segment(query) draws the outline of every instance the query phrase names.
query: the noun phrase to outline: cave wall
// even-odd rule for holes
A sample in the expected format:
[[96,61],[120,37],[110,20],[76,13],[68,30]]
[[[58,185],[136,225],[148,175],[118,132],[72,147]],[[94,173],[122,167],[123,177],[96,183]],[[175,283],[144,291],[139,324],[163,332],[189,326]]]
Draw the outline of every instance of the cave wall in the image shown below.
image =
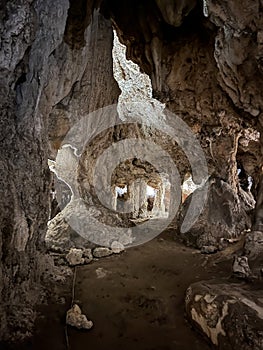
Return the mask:
[[[33,320],[32,306],[40,296],[39,283],[43,268],[43,241],[49,210],[50,177],[47,164],[47,157],[53,158],[65,134],[79,117],[105,105],[115,103],[120,92],[112,73],[112,32],[110,19],[115,26],[121,40],[127,47],[127,57],[138,63],[142,70],[150,75],[152,81],[154,96],[166,104],[169,109],[187,122],[198,136],[206,154],[210,172],[237,190],[236,161],[240,139],[245,137],[244,130],[252,129],[262,130],[262,41],[262,1],[252,0],[245,2],[207,0],[203,9],[203,2],[191,0],[177,1],[116,0],[94,1],[42,1],[10,0],[2,2],[0,9],[0,28],[1,48],[0,59],[1,123],[2,131],[1,174],[0,255],[1,261],[0,272],[2,301],[0,305],[0,337],[5,338],[8,334],[7,329],[12,328],[14,337],[30,330],[28,319]],[[253,161],[246,171],[254,178],[256,186],[259,181],[256,177],[261,167],[261,150],[251,139],[252,147],[247,146],[246,152],[239,152],[240,163],[249,152]],[[257,211],[262,212],[262,199],[258,200]],[[104,16],[99,13],[99,6]]]
[[[197,136],[205,153],[210,174],[221,182],[223,187],[230,189],[236,199],[229,208],[229,214],[239,212],[240,217],[244,215],[243,202],[247,205],[250,200],[241,188],[237,174],[238,167],[241,163],[246,169],[246,175],[253,177],[253,194],[259,198],[258,193],[262,162],[259,134],[261,130],[262,90],[263,85],[261,64],[262,58],[262,3],[256,0],[245,2],[194,1],[190,0],[182,1],[128,1],[124,4],[117,0],[104,1],[104,13],[111,17],[120,39],[127,47],[127,57],[137,63],[151,78],[154,96],[166,105],[168,109],[186,122]],[[231,230],[240,232],[248,227],[239,228],[234,225]],[[220,202],[219,207],[225,205],[223,198],[218,198]],[[207,232],[211,231],[213,227],[208,225]],[[226,216],[221,212],[222,219]],[[209,193],[208,198],[214,196]],[[236,221],[232,216],[232,222]]]
[[105,7],[105,13],[111,16],[121,41],[127,46],[127,57],[140,65],[141,69],[150,75],[152,82],[154,96],[166,105],[169,110],[175,113],[190,125],[195,133],[199,134],[201,144],[205,150],[210,169],[210,173],[214,173],[228,182],[232,180],[229,169],[233,167],[231,155],[236,150],[239,134],[249,127],[259,128],[258,122],[262,106],[262,72],[260,64],[262,52],[261,35],[262,20],[260,15],[261,7],[260,2],[255,0],[248,3],[238,4],[234,1],[220,4],[216,1],[206,1],[204,6],[203,1],[168,1],[164,2],[152,1],[128,1],[124,4],[117,0],[107,0]]
[[[262,283],[257,291],[253,279],[263,282],[258,270],[262,263],[263,197],[262,164],[262,96],[263,92],[262,65],[262,24],[263,2],[258,0],[244,1],[221,1],[215,0],[193,1],[152,1],[151,5],[146,1],[136,1],[125,3],[126,12],[118,0],[109,0],[106,9],[111,17],[122,42],[128,46],[127,56],[138,63],[143,71],[147,72],[151,77],[154,95],[170,109],[188,123],[197,135],[206,154],[210,175],[210,188],[205,209],[192,229],[182,237],[186,243],[203,248],[211,248],[210,252],[218,249],[216,238],[233,237],[240,234],[243,230],[251,228],[252,232],[246,236],[246,240],[242,254],[248,256],[249,262],[253,269],[249,283],[235,284],[228,280],[220,284],[207,281],[191,285],[186,294],[185,304],[187,315],[192,324],[208,338],[214,346],[220,349],[232,348],[249,349],[262,349],[262,320],[258,317],[259,297],[262,293]],[[243,181],[249,174],[253,179],[252,191],[256,200],[255,212],[252,227],[247,214],[251,210],[249,190],[244,192],[236,171],[242,166],[245,174]],[[181,209],[187,211],[188,197]],[[207,254],[210,249],[203,249]],[[202,230],[205,234],[200,236]],[[241,224],[245,220],[247,224]]]
[[119,89],[113,77],[111,55],[113,35],[110,22],[100,15],[95,2],[61,0],[57,1],[30,1],[18,0],[2,2],[0,8],[0,28],[1,50],[0,56],[1,126],[1,171],[0,256],[1,260],[0,271],[1,282],[0,287],[1,296],[0,311],[1,318],[0,327],[0,339],[16,338],[31,334],[34,318],[33,305],[41,299],[40,281],[45,270],[45,249],[43,243],[49,212],[50,178],[47,159],[55,155],[55,151],[71,124],[82,114],[115,102],[119,94]]

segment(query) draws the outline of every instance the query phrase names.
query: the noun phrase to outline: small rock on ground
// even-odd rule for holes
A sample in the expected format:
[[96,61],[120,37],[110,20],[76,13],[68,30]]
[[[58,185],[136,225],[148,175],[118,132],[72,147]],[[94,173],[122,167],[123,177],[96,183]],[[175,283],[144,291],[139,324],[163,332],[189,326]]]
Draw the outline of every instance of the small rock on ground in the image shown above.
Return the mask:
[[246,256],[238,257],[236,256],[233,263],[232,270],[234,275],[240,278],[246,278],[250,276],[251,276],[251,272],[250,268],[248,264],[248,259]]
[[98,247],[93,250],[93,256],[96,258],[106,257],[112,255],[112,250],[106,247]]
[[115,242],[112,242],[111,247],[111,249],[114,254],[118,254],[124,251],[125,249],[123,244],[117,241],[113,241]]
[[218,250],[219,249],[215,246],[211,245],[207,246],[203,246],[201,249],[201,253],[204,254],[212,254],[217,252]]
[[85,263],[90,263],[93,259],[92,250],[89,248],[87,248],[83,250],[83,256],[85,260]]
[[69,252],[66,256],[66,259],[70,266],[74,266],[84,264],[85,261],[83,257],[82,258],[83,252],[81,249],[71,248]]
[[71,309],[67,311],[66,320],[66,324],[79,329],[84,329],[88,330],[92,328],[93,326],[93,322],[87,319],[86,315],[82,314],[82,312],[80,308],[77,304],[74,304]]

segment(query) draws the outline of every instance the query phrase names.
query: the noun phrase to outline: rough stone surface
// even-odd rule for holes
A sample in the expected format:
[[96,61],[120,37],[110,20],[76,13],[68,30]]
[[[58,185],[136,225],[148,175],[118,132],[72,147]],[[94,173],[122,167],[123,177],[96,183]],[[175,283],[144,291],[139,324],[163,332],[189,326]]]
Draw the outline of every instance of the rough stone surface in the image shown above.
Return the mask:
[[[75,199],[68,204],[58,215],[49,222],[48,229],[45,239],[49,249],[54,250],[60,250],[65,253],[71,248],[75,247],[80,249],[87,248],[93,248],[99,245],[103,245],[110,247],[112,241],[117,240],[124,245],[130,244],[132,240],[131,232],[127,224],[133,225],[127,220],[123,220],[118,214],[108,210],[104,207],[100,205],[96,205],[91,202],[88,204],[79,199]],[[116,227],[123,227],[124,231],[120,230],[120,232],[116,231]]]
[[218,250],[219,249],[215,246],[212,245],[208,246],[203,246],[201,249],[201,253],[204,254],[212,254],[217,252]]
[[248,262],[248,258],[245,256],[241,256],[243,257],[235,257],[234,262],[232,268],[233,274],[239,278],[248,278],[250,275],[251,277],[251,271]]
[[[40,299],[39,288],[41,265],[41,254],[37,250],[43,241],[48,215],[49,181],[49,172],[47,166],[47,141],[46,116],[40,106],[40,99],[46,82],[48,67],[47,62],[49,56],[62,40],[67,17],[67,12],[69,5],[67,1],[59,1],[55,4],[51,1],[23,1],[15,2],[9,1],[1,4],[0,13],[1,20],[0,29],[1,51],[0,55],[1,131],[1,174],[1,198],[0,231],[1,263],[0,270],[1,284],[0,289],[1,297],[0,314],[1,312],[0,333],[0,339],[22,337],[25,329],[27,329],[26,336],[31,333],[34,313],[32,307]],[[24,321],[20,322],[13,326],[19,319]]]
[[[234,0],[220,4],[213,0],[204,2],[184,1],[173,3],[169,1],[152,3],[146,2],[140,5],[131,1],[115,6],[110,2],[107,10],[111,15],[121,42],[127,46],[127,57],[137,63],[143,71],[149,74],[153,88],[153,96],[165,104],[168,109],[184,120],[198,137],[206,155],[210,174],[221,179],[232,187],[233,191],[238,193],[237,166],[244,167],[246,176],[252,176],[254,194],[258,196],[260,176],[260,169],[262,161],[258,134],[256,138],[249,137],[261,130],[262,120],[261,114],[262,106],[262,71],[260,62],[262,61],[262,39],[261,30],[262,26],[261,5],[256,1],[238,3]],[[185,163],[177,151],[177,164]],[[232,213],[241,210],[233,202]]]
[[263,233],[260,231],[251,231],[246,237],[245,243],[244,246],[244,251],[248,256],[252,258],[254,257],[258,257],[263,254]]
[[206,1],[208,11],[208,15],[211,20],[218,28],[217,35],[215,39],[215,58],[219,71],[219,81],[222,87],[228,94],[236,106],[237,106],[250,114],[252,118],[258,116],[261,112],[263,92],[263,83],[259,76],[262,76],[262,57],[263,53],[262,48],[262,30],[263,20],[260,14],[262,4],[257,1],[252,1],[248,4],[245,0],[238,3],[234,1],[227,2],[222,6],[215,1]]
[[[253,91],[254,84],[258,84],[256,96],[262,96],[262,83],[261,74],[256,61],[255,43],[247,50],[249,35],[256,36],[261,27],[260,9],[257,1],[253,1],[244,7],[249,14],[254,12],[255,18],[255,23],[253,23],[250,16],[245,18],[240,8],[234,1],[227,5],[225,4],[218,5],[211,1],[207,1],[206,8],[209,14],[207,19],[203,14],[201,3],[189,2],[171,3],[163,2],[162,6],[158,3],[162,16],[159,16],[158,11],[153,4],[145,3],[141,6],[129,1],[125,4],[109,8],[115,23],[121,41],[127,45],[127,57],[137,62],[142,69],[150,75],[153,86],[153,95],[166,104],[169,109],[178,115],[189,124],[195,132],[199,133],[208,158],[211,170],[219,174],[225,179],[229,176],[227,163],[231,162],[229,150],[234,148],[235,138],[241,130],[238,126],[238,119],[245,117],[245,124],[251,122],[251,126],[255,126],[254,116],[248,113],[249,108],[244,108],[245,112],[241,116],[232,106],[233,100],[231,94],[227,95],[230,88],[225,85],[219,85],[218,81],[222,80],[221,76],[226,76],[226,70],[229,75],[228,79],[232,80],[237,74],[239,79],[249,81],[249,85]],[[227,41],[236,41],[240,43],[235,56],[239,56],[239,62],[231,62],[232,69],[228,68],[233,56],[230,45]],[[170,9],[169,13],[174,19],[177,14],[180,28],[176,25],[168,27],[173,21],[167,17],[166,11]],[[227,39],[218,50],[216,34],[225,36]],[[184,12],[189,14],[183,19],[182,13],[174,13],[176,6],[184,8]],[[225,15],[228,21],[221,20],[220,24],[216,19]],[[250,34],[246,33],[245,27],[247,23],[251,29]],[[255,97],[257,107],[263,99]],[[152,21],[146,21],[145,12],[149,15]],[[245,95],[247,90],[247,101],[249,101],[249,90],[243,89]],[[250,65],[251,69],[244,72],[246,65]],[[253,110],[253,101],[251,101],[249,110]],[[127,26],[128,21],[132,21],[133,25]],[[127,13],[124,21],[123,13]],[[238,91],[236,85],[233,91]],[[245,51],[245,55],[238,54]],[[223,93],[225,87],[227,94]],[[233,23],[235,28],[231,30]],[[135,21],[134,12],[137,16]],[[250,78],[255,75],[255,79]],[[248,55],[251,59],[247,60]],[[223,63],[218,64],[219,60]],[[243,28],[238,31],[239,27]],[[230,34],[229,38],[226,33]],[[167,35],[168,31],[171,35]]]
[[[242,201],[229,184],[219,179],[211,179],[210,178],[206,204],[205,202],[203,211],[195,223],[188,232],[179,232],[178,235],[186,244],[203,250],[205,246],[212,246],[219,248],[222,238],[230,239],[238,236],[242,232],[251,227],[251,219],[247,213],[248,209],[246,206],[245,202]],[[182,208],[178,215],[179,221],[179,228],[184,218],[190,204],[192,195],[190,195],[183,204]],[[202,191],[202,188],[195,190],[198,191]]]
[[254,277],[260,280],[262,280],[263,274],[262,276],[263,258],[263,233],[260,231],[252,231],[247,234],[244,245],[243,254],[247,256],[249,260],[249,262],[250,268]]
[[86,316],[87,315],[82,314],[82,312],[80,308],[77,304],[74,304],[71,309],[67,311],[66,320],[66,324],[76,328],[78,329],[89,330],[93,327],[93,322],[88,320]]
[[113,251],[110,249],[106,247],[98,247],[93,250],[93,255],[95,258],[99,258],[106,257],[112,255]]
[[[95,3],[91,2],[81,7],[82,1],[70,2],[66,0],[56,1],[7,1],[0,5],[0,31],[1,51],[0,55],[1,131],[1,172],[0,257],[1,261],[0,272],[1,283],[0,288],[1,297],[0,312],[1,316],[0,329],[0,336],[2,340],[21,338],[31,333],[35,313],[32,311],[35,303],[40,301],[39,287],[42,268],[42,255],[44,243],[44,236],[49,215],[50,178],[47,157],[54,157],[56,151],[72,123],[84,114],[117,101],[119,89],[112,72],[112,45],[113,35],[110,21],[101,16],[98,10],[94,10]],[[83,10],[80,16],[76,10],[79,6]],[[15,322],[20,319],[24,322]]]
[[66,256],[66,259],[70,266],[83,265],[85,261],[83,257],[83,251],[81,249],[71,248],[69,252]]
[[[105,0],[100,10],[101,1],[43,1],[9,0],[0,5],[0,37],[1,43],[0,64],[1,153],[0,273],[1,313],[0,335],[2,339],[28,336],[32,329],[34,314],[33,307],[41,295],[39,285],[43,269],[44,236],[49,215],[50,179],[47,157],[54,159],[66,133],[79,118],[101,107],[117,102],[120,90],[113,77],[112,48],[113,35],[110,19],[114,25],[120,39],[127,47],[127,57],[138,63],[141,70],[149,74],[152,84],[153,95],[171,111],[188,123],[205,151],[210,175],[217,180],[218,186],[212,186],[204,213],[185,241],[195,246],[216,245],[220,237],[233,238],[249,226],[247,212],[251,210],[250,195],[246,185],[245,192],[240,189],[251,175],[253,180],[252,191],[257,201],[253,229],[256,234],[245,246],[253,273],[259,256],[253,258],[253,250],[261,252],[261,241],[260,234],[263,230],[263,193],[262,158],[259,135],[263,127],[263,95],[262,63],[263,57],[262,2],[257,0],[241,1],[234,0],[219,2],[215,0],[197,1],[120,1]],[[249,316],[246,331],[244,326],[245,318],[239,319],[234,307],[239,302],[228,305],[239,321],[241,327],[233,330],[234,337],[227,339],[240,349],[262,348],[262,334],[253,323],[256,313],[246,308]],[[159,139],[159,144],[169,148],[183,175],[190,170],[182,151],[177,148],[163,135],[153,134],[153,140]],[[121,140],[121,131],[117,128],[105,136],[100,147],[95,147],[94,157],[114,140]],[[77,179],[83,184],[94,167],[95,160],[87,157]],[[90,217],[105,217],[103,209],[92,206],[88,209]],[[110,240],[101,233],[106,245],[119,238],[112,229]],[[141,130],[123,130],[128,135],[141,135]],[[82,186],[83,196],[90,190],[90,182]],[[242,170],[242,186],[238,177],[238,167]],[[234,320],[227,329],[236,327]],[[73,195],[78,187],[71,186]],[[234,344],[241,338],[244,344]],[[114,221],[119,219],[110,215],[110,220]],[[128,232],[124,244],[130,239]],[[99,10],[110,18],[105,19]],[[182,211],[188,206],[186,200]]]
[[244,284],[223,283],[219,284],[211,282],[199,282],[190,286],[187,291],[185,302],[187,315],[193,325],[201,331],[211,342],[216,348],[225,350],[232,349],[249,350],[251,349],[260,350],[263,346],[263,315],[262,290],[251,289]]
[[113,243],[112,241],[111,248],[111,249],[114,254],[118,254],[124,251],[125,248],[123,244],[119,242],[115,241]]
[[83,256],[85,260],[86,265],[87,264],[90,263],[93,259],[92,250],[89,248],[87,248],[83,250]]

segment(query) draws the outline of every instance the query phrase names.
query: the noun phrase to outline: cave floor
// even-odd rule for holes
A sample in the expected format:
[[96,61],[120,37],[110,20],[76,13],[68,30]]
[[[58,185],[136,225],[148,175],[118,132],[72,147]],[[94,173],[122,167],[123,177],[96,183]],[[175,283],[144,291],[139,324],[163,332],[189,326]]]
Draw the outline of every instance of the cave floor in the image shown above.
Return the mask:
[[[79,350],[93,348],[97,350],[109,350],[113,349],[130,350],[167,350],[171,349],[190,350],[205,350],[211,348],[206,342],[191,326],[185,319],[184,308],[184,296],[187,288],[192,282],[209,279],[228,279],[231,273],[231,261],[225,252],[214,255],[202,255],[199,251],[188,248],[174,241],[170,233],[166,232],[157,238],[141,246],[131,248],[119,255],[115,255],[95,261],[88,265],[76,268],[75,301],[81,306],[82,310],[94,323],[93,329],[89,331],[80,331],[67,327],[69,350]],[[32,344],[27,348],[42,350],[63,350],[67,349],[65,330],[65,313],[70,304],[69,299],[67,305],[49,305],[41,308],[43,315],[37,328],[42,331],[36,334]]]

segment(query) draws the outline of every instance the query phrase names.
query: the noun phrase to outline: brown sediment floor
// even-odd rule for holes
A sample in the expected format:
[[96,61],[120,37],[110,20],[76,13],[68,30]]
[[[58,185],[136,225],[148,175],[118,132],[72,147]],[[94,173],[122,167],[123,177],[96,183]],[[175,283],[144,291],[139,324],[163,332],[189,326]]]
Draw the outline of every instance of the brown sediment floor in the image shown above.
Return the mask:
[[[187,287],[193,282],[202,280],[228,278],[231,272],[231,262],[224,254],[221,260],[220,253],[212,256],[202,255],[199,251],[188,248],[174,241],[170,233],[166,232],[159,237],[144,245],[128,249],[124,253],[95,261],[88,265],[77,268],[75,290],[75,301],[81,306],[82,310],[94,323],[94,328],[89,331],[80,331],[67,327],[68,342],[71,350],[84,350],[88,349],[105,350],[117,349],[126,350],[168,350],[173,349],[184,350],[205,350],[211,348],[208,344],[191,326],[185,319],[184,306],[184,298]],[[65,330],[65,313],[70,304],[65,305],[49,305],[41,308],[44,315],[38,322],[38,330],[32,344],[28,349],[48,350],[61,350],[67,349]]]

